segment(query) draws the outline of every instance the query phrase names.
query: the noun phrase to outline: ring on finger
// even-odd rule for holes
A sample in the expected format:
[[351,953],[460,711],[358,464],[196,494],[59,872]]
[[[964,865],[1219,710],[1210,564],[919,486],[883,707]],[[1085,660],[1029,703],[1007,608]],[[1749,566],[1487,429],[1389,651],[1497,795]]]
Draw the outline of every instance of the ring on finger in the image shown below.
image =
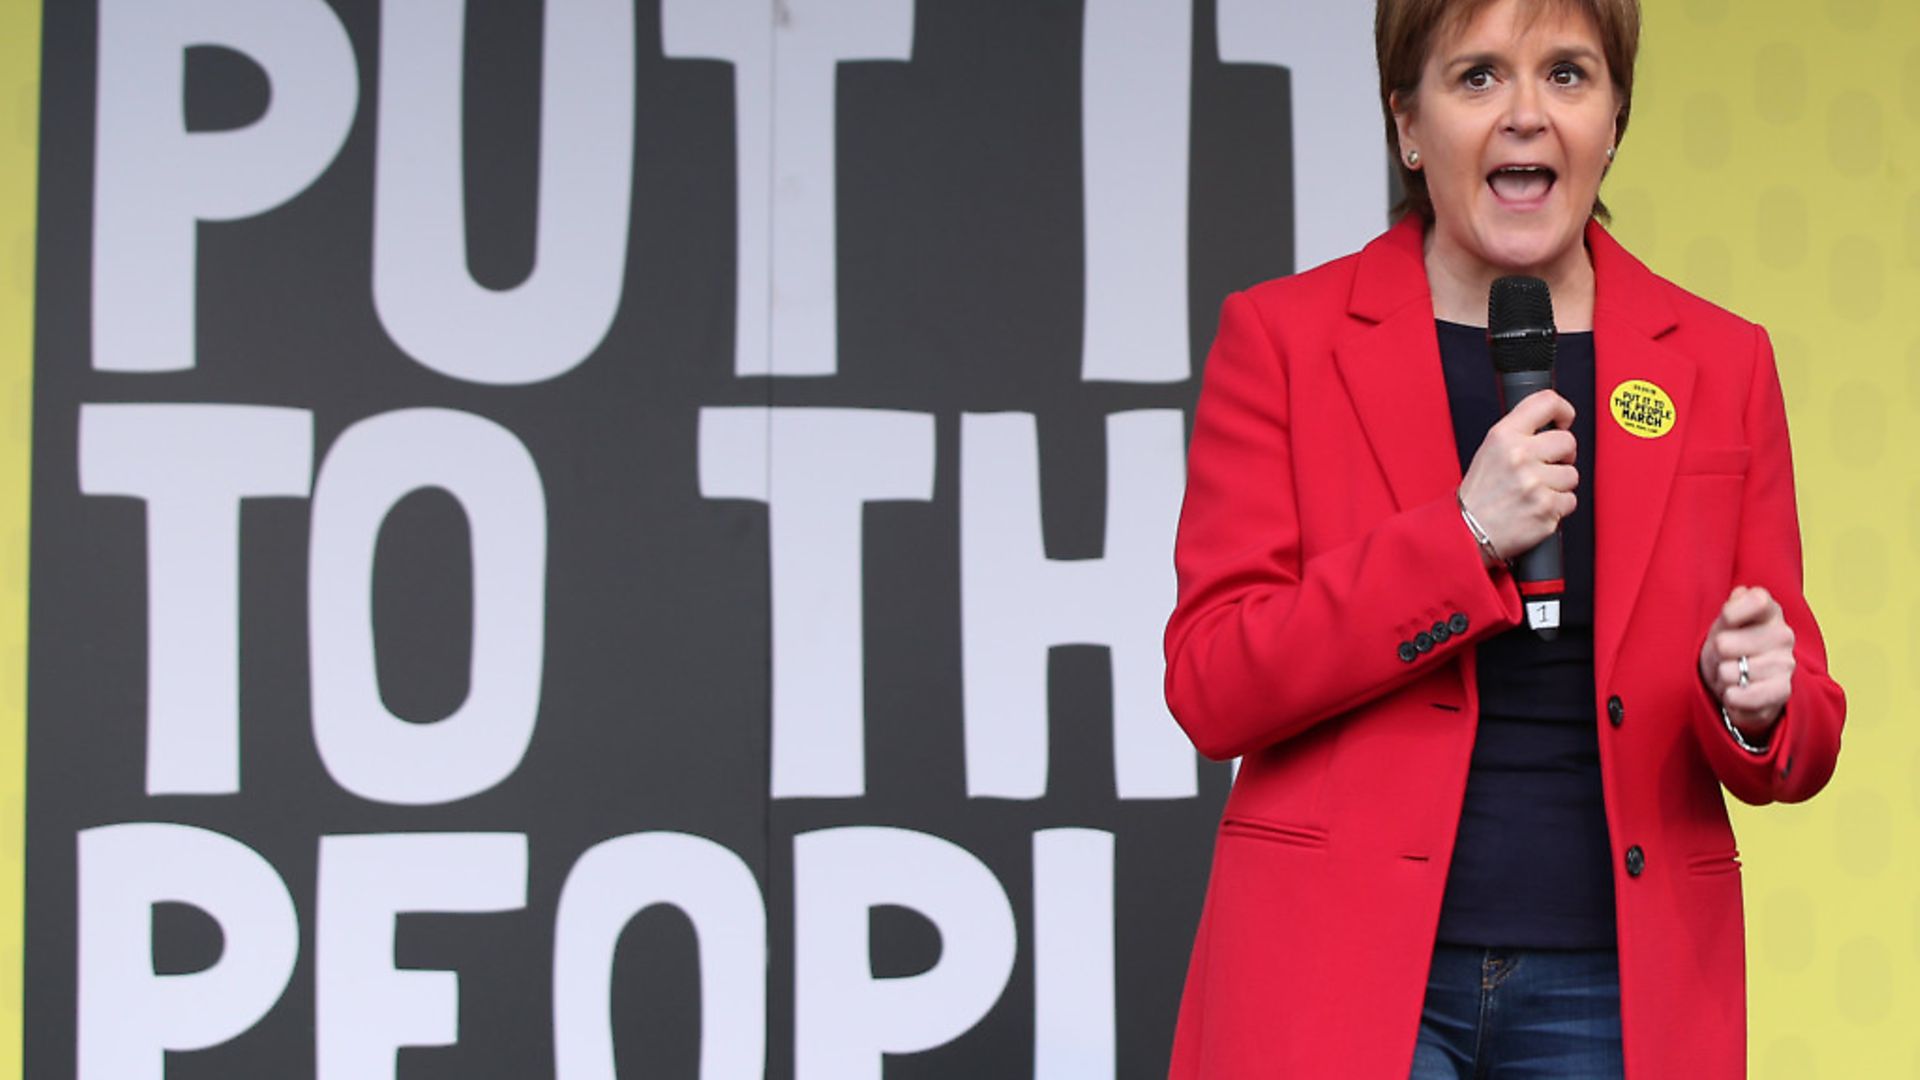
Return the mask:
[[1750,683],[1750,675],[1749,658],[1745,655],[1741,655],[1738,659],[1738,686],[1742,688],[1748,687]]

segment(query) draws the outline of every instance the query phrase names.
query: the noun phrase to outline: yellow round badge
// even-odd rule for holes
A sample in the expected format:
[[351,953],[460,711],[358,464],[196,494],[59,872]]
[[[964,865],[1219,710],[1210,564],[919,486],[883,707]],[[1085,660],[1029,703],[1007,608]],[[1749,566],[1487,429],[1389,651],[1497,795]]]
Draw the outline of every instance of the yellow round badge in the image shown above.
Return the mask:
[[1633,435],[1644,438],[1657,438],[1668,433],[1676,422],[1675,406],[1666,393],[1658,386],[1645,380],[1629,379],[1618,384],[1611,392],[1609,402],[1612,415],[1622,428]]

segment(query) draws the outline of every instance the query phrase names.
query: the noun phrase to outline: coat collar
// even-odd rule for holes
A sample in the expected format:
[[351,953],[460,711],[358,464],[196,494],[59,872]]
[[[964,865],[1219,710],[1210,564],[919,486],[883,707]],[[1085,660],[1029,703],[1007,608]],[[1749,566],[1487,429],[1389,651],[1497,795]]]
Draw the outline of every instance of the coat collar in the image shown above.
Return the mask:
[[[1597,223],[1589,222],[1584,239],[1595,271],[1595,401],[1574,405],[1595,410],[1595,478],[1591,489],[1596,532],[1595,605],[1596,686],[1606,687],[1654,549],[1693,404],[1695,361],[1663,341],[1680,323],[1669,287],[1624,249]],[[1410,215],[1360,252],[1347,308],[1359,323],[1358,332],[1337,347],[1335,362],[1398,506],[1404,510],[1446,496],[1461,480],[1424,263],[1422,222]],[[1613,420],[1609,402],[1616,387],[1633,378],[1657,384],[1675,403],[1676,424],[1666,435],[1654,439],[1634,436]]]

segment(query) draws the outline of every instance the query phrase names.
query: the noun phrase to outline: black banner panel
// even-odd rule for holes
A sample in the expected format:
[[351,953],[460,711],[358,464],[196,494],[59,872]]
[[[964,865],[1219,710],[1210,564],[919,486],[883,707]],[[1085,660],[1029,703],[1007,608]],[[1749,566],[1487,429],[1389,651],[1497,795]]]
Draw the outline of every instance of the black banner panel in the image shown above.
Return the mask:
[[1201,760],[1165,711],[1160,653],[1191,409],[1219,304],[1229,291],[1353,249],[1385,224],[1389,181],[1372,81],[1370,8],[1317,12],[1264,0],[559,0],[522,4],[422,0],[104,0],[46,5],[33,456],[25,1075],[164,1078],[1085,1077],[1162,1076],[1229,765]]

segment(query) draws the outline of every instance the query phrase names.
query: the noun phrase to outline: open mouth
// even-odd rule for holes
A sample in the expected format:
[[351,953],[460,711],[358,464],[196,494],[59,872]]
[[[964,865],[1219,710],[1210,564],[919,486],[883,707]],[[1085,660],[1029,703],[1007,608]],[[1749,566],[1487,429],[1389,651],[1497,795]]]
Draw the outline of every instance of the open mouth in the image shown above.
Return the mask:
[[1535,165],[1502,166],[1488,175],[1488,183],[1497,197],[1507,202],[1528,202],[1544,197],[1556,181],[1557,175],[1551,168]]

